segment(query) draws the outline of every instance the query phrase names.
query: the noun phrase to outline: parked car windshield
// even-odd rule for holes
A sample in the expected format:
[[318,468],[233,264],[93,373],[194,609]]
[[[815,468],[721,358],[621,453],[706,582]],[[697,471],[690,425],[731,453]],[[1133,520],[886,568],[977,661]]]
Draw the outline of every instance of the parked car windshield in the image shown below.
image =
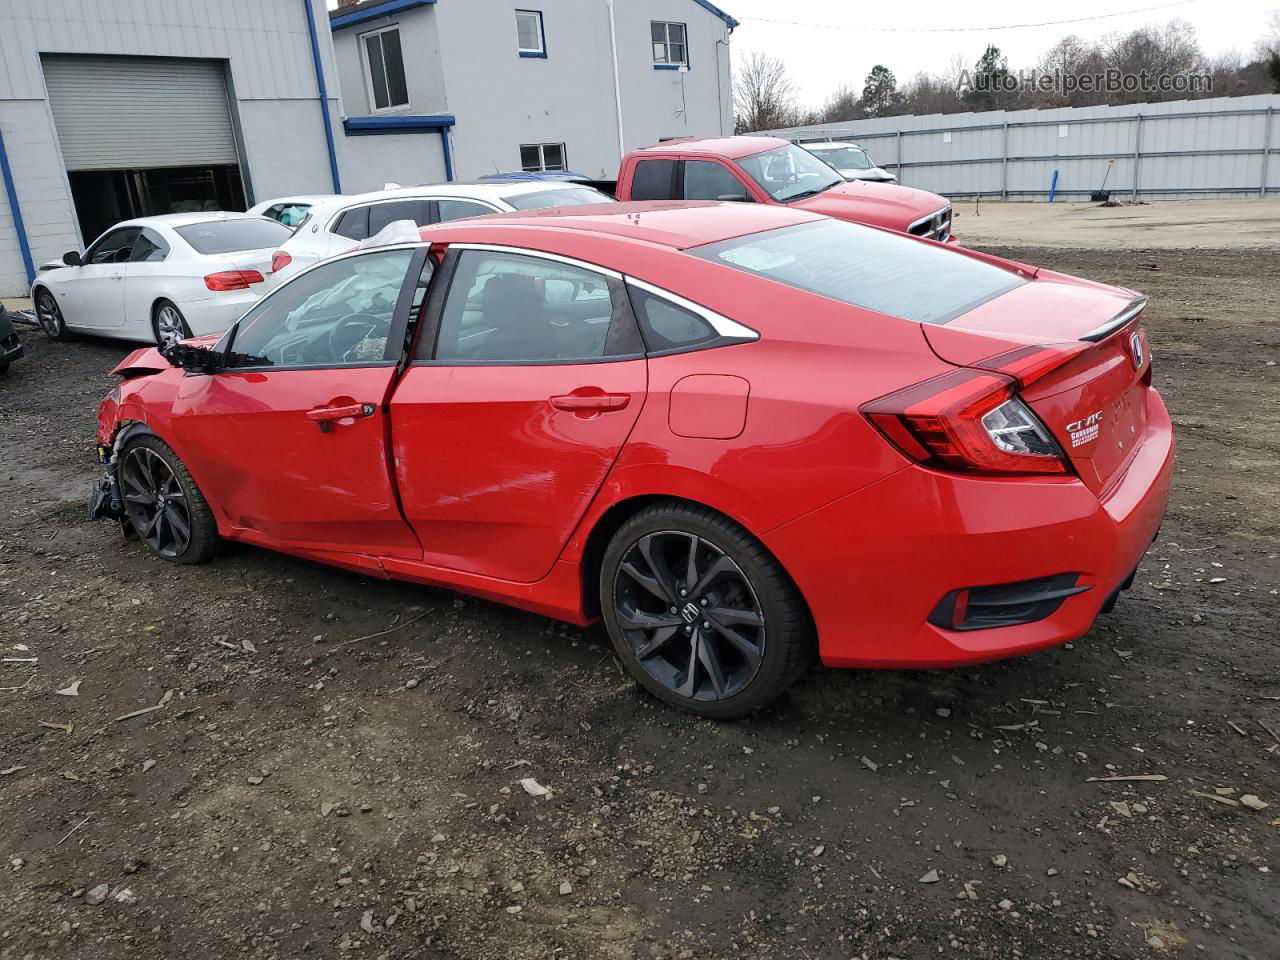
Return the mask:
[[872,169],[874,165],[864,151],[854,146],[828,147],[822,147],[815,145],[807,148],[813,153],[830,166],[838,170],[848,169],[861,170],[867,170]]
[[175,227],[176,232],[200,254],[215,254],[278,247],[293,234],[294,230],[266,217],[225,220],[217,220]]
[[762,232],[689,249],[692,255],[803,290],[870,310],[923,323],[942,324],[1029,281],[1008,271],[957,252],[906,236],[833,219]]
[[616,202],[613,198],[593,188],[587,187],[571,187],[560,189],[516,194],[502,198],[505,202],[516,209],[534,209]]
[[775,149],[739,159],[736,163],[777,202],[786,202],[819,193],[845,181],[838,172],[822,160],[805,150],[792,144],[787,144]]

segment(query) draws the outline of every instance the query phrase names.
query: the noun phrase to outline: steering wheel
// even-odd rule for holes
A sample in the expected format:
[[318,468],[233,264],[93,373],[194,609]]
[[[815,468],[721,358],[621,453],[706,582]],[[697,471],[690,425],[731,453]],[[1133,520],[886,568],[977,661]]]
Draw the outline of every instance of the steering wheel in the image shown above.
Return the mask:
[[331,356],[336,358],[349,359],[347,355],[364,341],[381,329],[388,326],[386,319],[367,313],[353,313],[342,317],[331,329],[328,338]]

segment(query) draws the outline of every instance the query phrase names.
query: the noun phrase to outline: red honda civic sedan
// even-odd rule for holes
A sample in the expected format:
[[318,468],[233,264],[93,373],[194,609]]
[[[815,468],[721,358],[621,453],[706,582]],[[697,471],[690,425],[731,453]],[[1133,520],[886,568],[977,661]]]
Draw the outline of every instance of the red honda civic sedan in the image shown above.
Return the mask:
[[1140,297],[1127,291],[950,246],[776,206],[651,202],[499,215],[424,228],[419,242],[358,251],[320,263],[271,293],[222,336],[133,353],[113,371],[123,379],[99,407],[99,455],[107,470],[92,494],[92,513],[117,518],[158,556],[184,564],[208,560],[223,537],[378,576],[446,586],[582,625],[602,618],[620,657],[638,681],[662,700],[706,717],[738,717],[775,699],[817,652],[828,666],[937,667],[995,659],[1063,643],[1082,635],[1130,582],[1166,511],[1174,451],[1170,418],[1152,382]]

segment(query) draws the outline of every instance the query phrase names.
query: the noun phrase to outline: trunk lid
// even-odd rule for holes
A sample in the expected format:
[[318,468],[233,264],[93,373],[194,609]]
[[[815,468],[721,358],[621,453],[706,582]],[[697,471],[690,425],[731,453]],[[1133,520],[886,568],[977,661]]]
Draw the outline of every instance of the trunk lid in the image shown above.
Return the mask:
[[1130,291],[1040,271],[1037,278],[949,322],[922,328],[931,347],[940,358],[957,365],[1001,370],[1020,380],[1019,395],[1044,423],[1085,484],[1100,496],[1122,475],[1145,432],[1151,366],[1145,331],[1139,319],[1146,300]]
[[223,253],[205,255],[211,266],[210,273],[220,270],[256,270],[265,278],[270,275],[272,258],[279,246],[259,249],[235,251]]

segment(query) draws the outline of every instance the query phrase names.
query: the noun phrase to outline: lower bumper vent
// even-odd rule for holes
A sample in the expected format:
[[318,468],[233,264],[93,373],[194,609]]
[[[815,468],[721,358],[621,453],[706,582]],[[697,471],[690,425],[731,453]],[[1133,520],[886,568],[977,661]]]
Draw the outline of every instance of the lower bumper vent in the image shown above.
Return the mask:
[[966,631],[1032,623],[1046,618],[1055,612],[1068,597],[1090,590],[1090,585],[1077,586],[1079,573],[1063,573],[1046,577],[1003,584],[965,588],[952,591],[943,597],[928,618],[929,623],[946,629]]

